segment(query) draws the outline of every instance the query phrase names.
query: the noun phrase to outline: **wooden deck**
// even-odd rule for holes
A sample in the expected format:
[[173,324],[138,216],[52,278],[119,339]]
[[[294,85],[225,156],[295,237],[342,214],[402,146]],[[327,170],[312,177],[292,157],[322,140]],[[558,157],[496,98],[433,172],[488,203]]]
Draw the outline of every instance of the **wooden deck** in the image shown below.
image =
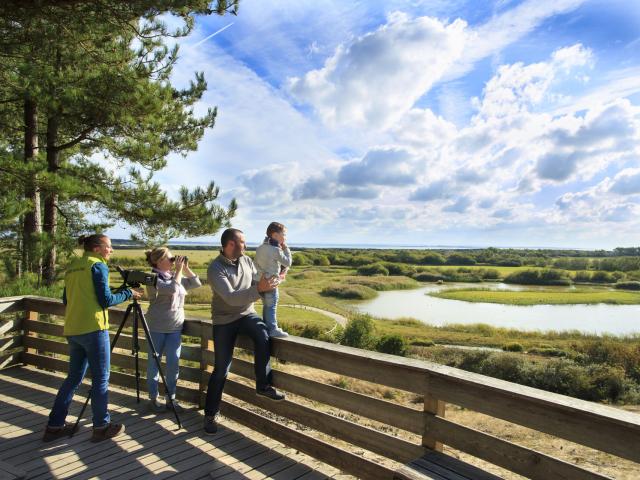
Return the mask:
[[[119,480],[144,478],[235,479],[303,479],[307,480],[343,477],[339,471],[234,422],[224,419],[216,436],[205,436],[202,429],[203,418],[200,410],[188,410],[180,416],[184,428],[178,431],[172,415],[164,414],[155,415],[148,412],[144,401],[137,405],[135,395],[113,387],[110,392],[110,410],[113,420],[126,424],[126,433],[115,441],[106,441],[95,444],[88,441],[91,433],[90,408],[86,412],[79,432],[72,438],[43,443],[41,439],[49,411],[62,377],[29,367],[16,367],[0,371],[0,463],[21,472],[30,479],[67,478],[81,479],[96,478],[104,479],[115,478]],[[68,421],[74,420],[81,406],[87,386],[83,386],[75,397]],[[0,468],[0,478],[17,478],[8,476]]]

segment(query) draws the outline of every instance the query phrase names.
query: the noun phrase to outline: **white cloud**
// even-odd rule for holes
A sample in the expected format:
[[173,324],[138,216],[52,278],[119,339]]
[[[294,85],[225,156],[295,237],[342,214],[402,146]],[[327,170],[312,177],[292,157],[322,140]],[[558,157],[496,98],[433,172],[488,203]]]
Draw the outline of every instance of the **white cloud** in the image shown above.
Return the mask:
[[460,55],[464,47],[466,23],[460,19],[448,24],[429,17],[410,18],[405,14],[397,12],[390,15],[387,23],[376,30],[359,37],[348,44],[339,45],[332,57],[328,58],[323,68],[309,72],[301,78],[296,77],[289,80],[289,91],[300,102],[311,104],[324,122],[330,125],[353,124],[378,128],[384,128],[394,124],[440,78]]
[[482,101],[476,100],[480,116],[497,118],[511,117],[526,111],[531,107],[539,104],[546,99],[549,89],[556,76],[567,72],[573,68],[589,65],[592,58],[592,52],[581,45],[577,44],[570,47],[559,49],[553,53],[550,61],[525,65],[520,62],[499,67],[497,74],[488,81],[484,89]]
[[548,2],[544,2],[537,0],[526,0],[519,5],[496,16],[481,26],[469,31],[469,39],[463,55],[460,59],[448,73],[444,79],[449,80],[458,78],[470,71],[476,62],[500,51],[508,45],[513,43],[532,31],[542,22],[550,17],[572,11],[582,5],[587,0],[556,0]]
[[627,195],[640,194],[640,168],[628,168],[630,169],[625,169],[618,173],[613,180],[608,190],[609,192],[621,195]]
[[392,147],[383,147],[370,149],[361,160],[348,163],[341,168],[338,174],[338,179],[343,185],[360,186],[370,185],[405,186],[415,183],[417,174],[416,167],[417,160],[414,154],[404,148]]

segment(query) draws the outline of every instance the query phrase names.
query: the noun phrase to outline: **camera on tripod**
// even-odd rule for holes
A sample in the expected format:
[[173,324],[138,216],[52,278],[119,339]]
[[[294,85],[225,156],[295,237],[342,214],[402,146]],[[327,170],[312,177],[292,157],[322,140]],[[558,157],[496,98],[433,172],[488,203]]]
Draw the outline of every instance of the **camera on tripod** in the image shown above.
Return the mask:
[[119,272],[122,277],[124,281],[124,286],[137,288],[142,285],[155,287],[157,282],[157,275],[153,273],[144,272],[139,270],[130,270],[124,269],[119,266],[116,266],[117,271]]

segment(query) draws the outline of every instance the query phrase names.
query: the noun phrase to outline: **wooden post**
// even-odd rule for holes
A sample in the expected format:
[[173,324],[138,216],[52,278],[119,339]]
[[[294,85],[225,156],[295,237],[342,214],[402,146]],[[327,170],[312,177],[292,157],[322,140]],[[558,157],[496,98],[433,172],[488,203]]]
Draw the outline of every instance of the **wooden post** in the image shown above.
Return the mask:
[[428,377],[426,383],[426,388],[424,398],[424,424],[422,441],[422,445],[427,448],[440,452],[443,452],[443,443],[432,437],[429,434],[427,424],[428,426],[427,418],[430,416],[438,416],[443,417],[445,416],[446,404],[445,402],[434,397],[430,393],[430,377]]
[[[35,334],[30,334],[29,327],[29,321],[37,321],[39,318],[39,313],[35,311],[25,311],[24,321],[23,326],[23,343],[27,343],[25,341],[26,337],[31,336],[35,336]],[[23,352],[31,354],[35,354],[37,353],[36,349],[24,347]],[[22,363],[27,363],[23,361]]]
[[200,322],[201,329],[200,333],[201,343],[201,352],[200,369],[201,373],[199,389],[200,393],[199,407],[204,409],[206,397],[206,394],[209,378],[213,370],[213,365],[208,361],[209,353],[213,351],[213,340],[212,335],[213,333],[211,324],[204,322]]

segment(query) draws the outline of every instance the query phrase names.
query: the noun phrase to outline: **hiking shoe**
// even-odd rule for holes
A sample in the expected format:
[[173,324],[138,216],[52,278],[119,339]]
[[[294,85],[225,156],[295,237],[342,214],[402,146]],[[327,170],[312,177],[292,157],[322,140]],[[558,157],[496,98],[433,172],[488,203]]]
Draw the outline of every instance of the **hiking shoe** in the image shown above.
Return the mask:
[[52,427],[47,425],[44,432],[42,440],[45,442],[49,442],[66,436],[70,436],[78,430],[73,428],[76,426],[73,424],[66,423],[62,426],[58,427]]
[[125,431],[125,426],[122,424],[118,424],[112,422],[103,427],[97,428],[93,427],[93,433],[91,439],[92,442],[99,442],[104,440],[113,438],[121,434]]
[[289,334],[280,328],[278,327],[269,332],[269,336],[272,338],[285,338],[289,336]]
[[285,399],[285,394],[278,392],[273,386],[269,386],[262,390],[256,390],[257,394],[265,397],[275,401],[281,401]]
[[[167,397],[165,404],[165,406],[166,410],[170,411],[174,410],[178,413],[180,413],[184,412],[185,408],[181,405],[177,399],[173,398],[171,402]],[[173,409],[171,404],[171,403],[173,403]]]
[[210,435],[214,435],[217,433],[218,427],[215,416],[205,416],[204,423],[204,428],[205,434]]
[[150,399],[149,402],[149,410],[152,412],[156,413],[160,413],[165,411],[165,405],[163,405],[159,400],[157,396],[156,398]]

